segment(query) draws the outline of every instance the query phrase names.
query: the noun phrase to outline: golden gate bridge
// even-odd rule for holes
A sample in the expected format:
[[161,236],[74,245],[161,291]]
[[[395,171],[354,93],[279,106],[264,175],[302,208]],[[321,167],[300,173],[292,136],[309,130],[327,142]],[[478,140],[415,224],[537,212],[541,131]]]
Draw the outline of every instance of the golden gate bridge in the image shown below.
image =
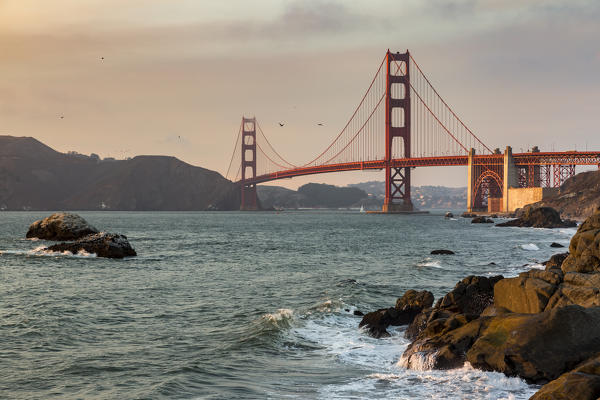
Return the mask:
[[290,163],[272,146],[256,118],[242,118],[226,177],[240,185],[241,195],[240,210],[258,210],[256,184],[299,176],[342,171],[365,170],[385,170],[385,197],[382,212],[409,212],[413,210],[410,194],[412,168],[422,167],[468,166],[468,210],[508,211],[508,189],[513,188],[546,188],[559,187],[565,180],[574,175],[576,165],[597,165],[600,169],[600,152],[541,152],[534,148],[531,152],[513,154],[509,146],[503,153],[498,149],[492,150],[474,133],[464,123],[438,93],[408,50],[404,53],[392,53],[388,49],[366,91],[348,121],[327,147],[309,161],[300,165]]

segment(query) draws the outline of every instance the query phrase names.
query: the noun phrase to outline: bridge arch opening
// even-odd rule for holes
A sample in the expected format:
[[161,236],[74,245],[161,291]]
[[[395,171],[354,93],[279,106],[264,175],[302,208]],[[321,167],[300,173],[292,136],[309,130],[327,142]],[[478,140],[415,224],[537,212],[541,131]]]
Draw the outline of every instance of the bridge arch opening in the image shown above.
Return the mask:
[[474,186],[472,196],[473,202],[472,209],[476,211],[484,211],[497,212],[501,211],[501,203],[503,192],[503,183],[502,178],[494,171],[488,170],[480,174]]

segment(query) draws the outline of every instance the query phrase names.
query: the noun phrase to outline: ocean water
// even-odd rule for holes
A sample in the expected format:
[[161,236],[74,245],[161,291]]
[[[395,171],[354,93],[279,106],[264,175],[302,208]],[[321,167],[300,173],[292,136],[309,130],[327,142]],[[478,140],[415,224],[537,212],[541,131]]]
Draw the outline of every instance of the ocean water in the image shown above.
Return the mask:
[[[549,248],[552,241],[567,245],[575,229],[496,228],[487,224],[472,224],[466,219],[445,219],[440,215],[375,215],[338,211],[305,211],[273,213],[148,213],[80,212],[96,228],[126,234],[140,256],[122,260],[100,259],[91,254],[60,254],[41,251],[46,242],[23,239],[29,223],[49,213],[0,212],[0,398],[21,399],[370,399],[526,399],[539,389],[517,378],[475,370],[468,365],[453,371],[406,370],[397,364],[408,342],[403,336],[405,327],[392,328],[390,339],[373,339],[357,328],[360,318],[351,313],[390,306],[408,289],[429,289],[438,298],[469,274],[513,276],[530,268],[543,268],[539,263],[564,249]],[[429,255],[431,249],[451,248],[457,255]]]

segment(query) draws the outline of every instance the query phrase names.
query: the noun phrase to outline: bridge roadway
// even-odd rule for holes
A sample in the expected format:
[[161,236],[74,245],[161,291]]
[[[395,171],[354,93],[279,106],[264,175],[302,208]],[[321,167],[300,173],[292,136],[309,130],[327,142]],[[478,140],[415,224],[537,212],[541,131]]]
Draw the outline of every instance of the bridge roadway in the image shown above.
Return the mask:
[[[340,163],[317,166],[306,166],[260,175],[244,181],[245,184],[255,184],[282,179],[308,175],[345,171],[385,169],[385,160],[376,160],[374,161],[367,161]],[[588,152],[569,151],[565,152],[540,152],[518,153],[513,154],[516,166],[547,165],[596,165],[600,169],[600,152]],[[468,155],[462,156],[449,156],[402,158],[391,160],[391,167],[431,167],[454,166],[468,166]],[[474,165],[488,165],[503,162],[504,154],[493,154],[489,155],[474,155]],[[242,183],[241,179],[236,183]]]

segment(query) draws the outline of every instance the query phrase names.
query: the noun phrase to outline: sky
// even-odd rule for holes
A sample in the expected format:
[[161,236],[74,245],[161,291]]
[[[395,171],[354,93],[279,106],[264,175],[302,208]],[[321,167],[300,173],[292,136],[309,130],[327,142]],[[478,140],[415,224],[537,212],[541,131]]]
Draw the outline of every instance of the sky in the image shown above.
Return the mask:
[[[186,162],[226,174],[242,115],[256,116],[275,148],[293,163],[302,164],[323,150],[344,125],[361,98],[386,50],[402,51],[409,49],[438,91],[473,132],[492,148],[511,145],[516,152],[537,145],[543,150],[600,150],[600,2],[593,0],[400,0],[341,1],[329,0],[200,1],[193,0],[0,0],[0,135],[31,136],[58,150],[121,158],[144,154],[173,155]],[[466,168],[417,168],[413,173],[413,185],[466,186]],[[311,181],[341,185],[384,178],[382,172],[346,172],[285,180],[272,183],[293,188]]]

